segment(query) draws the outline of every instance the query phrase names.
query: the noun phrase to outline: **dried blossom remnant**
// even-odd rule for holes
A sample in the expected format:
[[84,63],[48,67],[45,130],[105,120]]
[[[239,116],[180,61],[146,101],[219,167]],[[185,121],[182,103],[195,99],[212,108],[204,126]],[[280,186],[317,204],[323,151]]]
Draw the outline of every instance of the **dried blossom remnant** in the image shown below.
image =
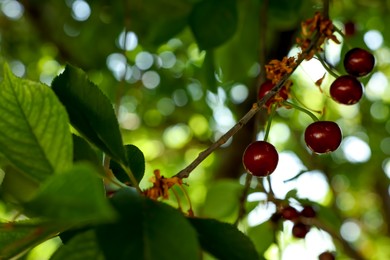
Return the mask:
[[176,177],[169,178],[165,178],[161,175],[159,170],[154,170],[154,175],[150,180],[153,184],[153,186],[146,190],[142,192],[145,196],[155,200],[159,198],[168,199],[169,197],[169,189],[176,184],[180,186],[184,183],[182,181],[180,178]]
[[272,60],[266,65],[265,66],[267,78],[271,80],[273,84],[277,84],[282,78],[285,74],[291,73],[296,65],[296,61],[294,57],[285,57],[281,60],[283,61],[276,60]]
[[335,30],[334,26],[331,20],[322,16],[320,12],[316,12],[313,18],[308,19],[301,23],[301,33],[302,37],[297,39],[297,44],[302,48],[302,53],[306,53],[310,46],[315,33],[318,33],[318,39],[315,46],[313,46],[311,50],[306,54],[305,59],[310,60],[317,52],[322,51],[321,45],[326,41],[324,40],[330,39],[339,44],[340,43],[334,34]]

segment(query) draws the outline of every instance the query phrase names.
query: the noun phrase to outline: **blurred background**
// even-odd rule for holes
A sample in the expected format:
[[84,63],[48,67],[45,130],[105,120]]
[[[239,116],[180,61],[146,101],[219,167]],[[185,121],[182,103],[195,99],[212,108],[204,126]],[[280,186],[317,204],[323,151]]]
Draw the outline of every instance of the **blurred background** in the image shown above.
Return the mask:
[[[260,73],[265,62],[297,54],[295,40],[299,35],[301,21],[311,17],[322,8],[322,1],[277,0],[269,2],[264,9],[266,0],[201,1],[197,0],[137,0],[105,1],[65,0],[0,0],[0,62],[9,64],[15,75],[50,85],[54,77],[61,73],[67,63],[80,67],[87,72],[90,78],[110,99],[116,109],[125,142],[138,146],[144,153],[146,160],[146,174],[141,184],[142,188],[150,187],[149,176],[158,168],[164,176],[171,177],[189,164],[198,154],[232,127],[256,102]],[[336,35],[342,44],[330,42],[324,46],[326,61],[341,74],[345,74],[342,62],[344,54],[354,46],[370,50],[376,58],[376,67],[371,74],[361,79],[365,89],[363,100],[352,106],[339,105],[329,98],[328,89],[334,78],[327,73],[320,88],[314,83],[327,72],[317,59],[302,63],[293,75],[292,97],[305,107],[313,111],[322,111],[320,119],[336,121],[343,130],[344,139],[339,149],[332,154],[319,156],[308,151],[303,140],[304,128],[313,121],[305,114],[294,109],[280,108],[273,120],[269,140],[279,151],[280,159],[278,167],[271,177],[271,182],[276,198],[287,200],[298,208],[303,201],[316,206],[322,219],[367,259],[390,259],[390,198],[389,194],[390,162],[390,83],[390,30],[390,0],[340,0],[330,2],[329,15],[335,24],[346,36]],[[255,136],[263,137],[267,113],[264,109],[257,121],[252,120],[238,133],[197,167],[186,181],[187,188],[196,216],[206,216],[233,223],[237,217],[245,176],[241,161],[243,151]],[[248,214],[240,228],[251,235],[264,259],[314,259],[324,250],[337,251],[338,259],[349,259],[338,241],[319,229],[312,229],[305,240],[294,239],[291,235],[292,223],[286,222],[275,232],[267,220],[275,211],[274,204],[265,202],[268,182],[263,183],[263,179],[253,179],[247,204]],[[31,251],[25,259],[45,259],[56,246],[57,239]],[[14,213],[0,200],[0,218],[9,219]],[[260,132],[254,133],[254,124],[258,124]]]

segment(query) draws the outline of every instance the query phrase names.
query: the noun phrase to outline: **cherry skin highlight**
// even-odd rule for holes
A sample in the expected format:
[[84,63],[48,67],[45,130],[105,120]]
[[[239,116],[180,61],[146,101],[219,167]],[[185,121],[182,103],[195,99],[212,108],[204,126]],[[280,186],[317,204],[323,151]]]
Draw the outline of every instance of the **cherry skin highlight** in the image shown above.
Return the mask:
[[338,148],[341,143],[342,139],[342,133],[340,128],[335,122],[329,121],[318,121],[311,124],[306,128],[305,132],[304,137],[306,144],[312,151],[316,153],[321,154],[332,152]]
[[351,76],[359,77],[364,76],[368,74],[373,70],[375,63],[375,59],[373,55],[369,52],[366,50],[359,48],[354,48],[350,50],[349,50],[344,57],[344,67],[348,74],[353,75]]
[[343,75],[334,80],[330,87],[330,95],[332,99],[341,104],[350,105],[357,103],[361,98],[363,94],[363,89],[362,85],[359,80],[358,80],[353,76],[347,75]]
[[278,162],[279,157],[275,147],[271,144],[265,141],[257,141],[248,145],[248,146],[244,152],[242,159],[244,167],[246,171],[255,176],[260,177],[264,177],[270,175],[276,169]]

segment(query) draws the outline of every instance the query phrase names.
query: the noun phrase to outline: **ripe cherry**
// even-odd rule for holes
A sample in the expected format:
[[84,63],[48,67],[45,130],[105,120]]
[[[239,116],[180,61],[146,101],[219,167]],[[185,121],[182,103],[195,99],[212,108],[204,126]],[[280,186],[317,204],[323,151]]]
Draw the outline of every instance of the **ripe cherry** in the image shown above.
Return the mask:
[[309,205],[305,205],[302,210],[301,209],[300,215],[307,218],[312,218],[316,217],[316,212],[313,207]]
[[299,217],[299,213],[295,208],[291,206],[287,206],[282,209],[282,217],[287,220],[294,220],[298,218]]
[[310,231],[310,226],[307,225],[300,222],[296,222],[298,223],[295,223],[292,229],[292,235],[297,238],[305,238],[306,234]]
[[[288,99],[288,94],[287,90],[285,86],[283,86],[278,93],[274,94],[276,95],[267,100],[266,104],[265,102],[265,107],[268,107],[272,105],[272,103],[277,102],[275,101],[281,100],[283,101]],[[269,93],[270,90],[275,86],[272,82],[271,80],[267,80],[259,87],[258,98],[259,100]]]
[[366,50],[359,48],[354,48],[350,50],[349,50],[344,57],[344,66],[347,73],[353,76],[357,77],[364,76],[371,72],[373,69],[375,63],[375,59],[373,55],[369,52]]
[[313,152],[321,154],[324,153],[328,153],[336,150],[339,146],[342,140],[342,133],[340,128],[335,122],[329,121],[318,121],[311,124],[306,128],[304,136],[305,141],[307,145]]
[[257,177],[264,177],[269,175],[276,169],[278,162],[279,157],[277,152],[274,146],[266,141],[257,141],[252,143],[248,146],[244,152],[242,160],[244,167],[246,171]]
[[326,251],[322,253],[318,256],[318,259],[320,260],[335,260],[335,256],[332,252]]
[[356,31],[356,26],[354,22],[352,21],[348,21],[344,23],[344,27],[345,35],[347,36],[351,36],[355,35]]
[[358,80],[353,76],[347,75],[343,75],[334,80],[330,87],[330,94],[333,100],[334,100],[339,103],[347,105],[351,105],[357,103],[361,98],[363,94],[363,89],[362,85],[359,80]]

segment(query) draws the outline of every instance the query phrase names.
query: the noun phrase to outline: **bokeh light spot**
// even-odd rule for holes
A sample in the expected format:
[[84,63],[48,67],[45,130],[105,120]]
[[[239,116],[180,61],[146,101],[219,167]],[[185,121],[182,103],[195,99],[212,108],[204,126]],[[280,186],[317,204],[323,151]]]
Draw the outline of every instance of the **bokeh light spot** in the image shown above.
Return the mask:
[[233,103],[235,104],[239,104],[243,102],[247,99],[249,92],[248,88],[244,85],[242,84],[238,84],[234,86],[233,86],[231,90],[230,91],[230,95]]
[[1,5],[1,9],[4,14],[10,19],[13,20],[17,20],[23,16],[24,11],[24,7],[18,1],[12,0],[7,0],[9,1],[4,1]]
[[360,163],[365,162],[369,160],[371,156],[371,151],[369,146],[366,142],[361,139],[357,137],[351,136],[349,136],[344,139],[341,147],[345,157],[347,160],[353,163]]
[[343,238],[348,241],[350,242],[354,242],[355,241],[360,237],[361,231],[361,230],[358,224],[354,221],[348,220],[342,224],[340,231]]
[[75,0],[72,5],[72,16],[75,20],[80,21],[86,21],[89,17],[91,14],[91,9],[88,3],[83,0]]
[[369,48],[372,50],[375,50],[382,46],[383,42],[383,37],[381,33],[377,30],[370,30],[364,34],[364,41],[368,47]]
[[160,76],[157,72],[153,71],[146,71],[142,76],[142,82],[145,87],[149,89],[153,89],[157,87],[160,83]]

